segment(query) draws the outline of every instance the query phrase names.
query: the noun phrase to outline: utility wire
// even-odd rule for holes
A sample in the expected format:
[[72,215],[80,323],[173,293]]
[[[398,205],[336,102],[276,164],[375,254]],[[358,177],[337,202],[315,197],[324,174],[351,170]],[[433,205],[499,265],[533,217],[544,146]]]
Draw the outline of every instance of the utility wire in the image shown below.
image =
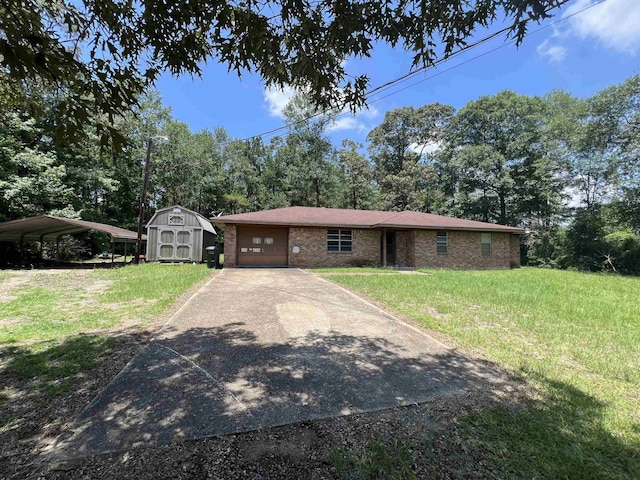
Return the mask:
[[[439,58],[430,64],[411,71],[403,75],[374,88],[365,93],[365,103],[370,104],[382,100],[412,87],[441,75],[483,57],[517,42],[517,39],[510,40],[501,45],[453,66],[438,72],[430,76],[417,81],[383,96],[370,100],[369,99],[374,93],[379,93],[405,81],[419,73],[435,67],[440,64],[449,60],[483,44],[504,33],[513,27],[509,26],[504,28],[460,49],[448,56]],[[304,119],[284,125],[268,131],[244,139],[241,141],[250,141],[257,138],[269,136],[299,124],[302,124],[319,116],[327,114],[337,110],[337,108],[332,108],[327,110],[321,111],[309,116]],[[563,22],[584,12],[607,1],[608,0],[600,0],[582,9],[548,24],[524,35],[522,39],[538,33],[559,23]],[[351,112],[337,113],[336,118],[351,114]]]
[[[450,67],[436,73],[432,75],[412,83],[400,89],[394,91],[386,95],[374,99],[367,102],[370,104],[391,96],[424,82],[439,76],[445,73],[460,67],[482,57],[486,56],[510,45],[515,43],[516,39],[512,39],[497,47]],[[603,3],[608,0],[599,0],[598,2],[590,5],[590,6],[540,28],[525,35],[524,37],[538,33],[560,22],[568,19],[598,5]]]

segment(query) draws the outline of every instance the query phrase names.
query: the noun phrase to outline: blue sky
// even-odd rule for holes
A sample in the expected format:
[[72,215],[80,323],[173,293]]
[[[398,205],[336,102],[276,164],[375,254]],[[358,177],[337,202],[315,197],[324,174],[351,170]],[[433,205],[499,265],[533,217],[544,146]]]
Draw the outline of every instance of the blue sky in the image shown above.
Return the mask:
[[[374,97],[369,109],[355,116],[345,115],[339,117],[329,134],[336,145],[345,137],[364,143],[369,130],[381,122],[386,111],[409,105],[417,107],[430,103],[439,102],[459,108],[483,95],[491,95],[507,89],[528,95],[542,95],[560,88],[582,98],[640,73],[640,0],[608,0],[574,16],[569,16],[597,2],[593,0],[574,0],[556,12],[555,17],[539,25],[530,23],[529,32],[562,18],[566,19],[527,37],[519,48],[511,44],[492,53],[488,52],[504,44],[505,37],[497,38],[449,61],[383,93],[388,94],[418,80],[426,80],[419,84],[379,100]],[[164,75],[157,84],[165,105],[171,107],[174,118],[187,123],[193,131],[223,126],[233,138],[246,138],[282,126],[281,110],[294,92],[267,90],[258,77],[247,74],[240,79],[233,73],[228,73],[225,66],[212,63],[204,67],[202,80]],[[353,74],[367,73],[374,87],[407,73],[411,65],[411,55],[400,50],[393,50],[386,45],[378,45],[369,60],[347,59],[347,70]],[[493,25],[489,31],[477,32],[477,40],[498,29],[501,25]],[[482,57],[470,60],[485,53]]]

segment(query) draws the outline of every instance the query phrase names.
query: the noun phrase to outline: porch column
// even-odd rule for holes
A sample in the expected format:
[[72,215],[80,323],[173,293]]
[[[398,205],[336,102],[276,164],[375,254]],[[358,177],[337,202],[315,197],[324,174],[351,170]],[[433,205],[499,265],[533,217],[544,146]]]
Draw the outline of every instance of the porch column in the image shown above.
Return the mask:
[[386,233],[386,229],[382,229],[382,246],[383,244],[382,257],[383,255],[382,264],[383,268],[387,268],[387,250]]

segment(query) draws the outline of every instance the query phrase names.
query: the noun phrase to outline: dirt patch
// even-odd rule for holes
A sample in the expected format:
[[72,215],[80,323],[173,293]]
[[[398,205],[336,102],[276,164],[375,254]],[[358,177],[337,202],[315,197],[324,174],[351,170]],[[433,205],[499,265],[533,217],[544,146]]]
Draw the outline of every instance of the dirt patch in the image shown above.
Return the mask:
[[408,446],[413,458],[412,469],[419,478],[457,479],[468,478],[496,478],[500,476],[484,451],[465,439],[458,419],[473,411],[505,404],[514,410],[526,402],[527,392],[523,385],[514,384],[508,393],[488,391],[462,395],[418,405],[325,420],[315,421],[196,441],[180,442],[171,444],[91,457],[65,463],[40,465],[31,473],[53,479],[100,478],[127,479],[188,478],[287,479],[332,479],[343,478],[334,461],[335,456],[341,452],[351,452],[356,458],[363,455],[373,440],[380,441],[392,448],[395,441],[402,441]]

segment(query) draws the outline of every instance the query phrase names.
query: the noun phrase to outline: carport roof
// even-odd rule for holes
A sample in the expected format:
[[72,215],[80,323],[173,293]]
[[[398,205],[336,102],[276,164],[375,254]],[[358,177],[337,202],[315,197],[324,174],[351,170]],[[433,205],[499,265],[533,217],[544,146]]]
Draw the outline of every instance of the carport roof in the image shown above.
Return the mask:
[[417,229],[465,230],[489,232],[501,232],[517,234],[524,234],[524,230],[520,228],[462,219],[413,211],[392,212],[386,211],[356,210],[309,207],[289,207],[283,208],[211,218],[212,222],[216,224],[236,224],[298,226],[318,227],[375,228]]
[[58,217],[49,215],[43,215],[0,223],[0,241],[55,241],[58,236],[68,234],[82,233],[91,230],[99,231],[108,234],[113,242],[119,241],[122,242],[137,239],[137,232],[106,224],[74,219]]

